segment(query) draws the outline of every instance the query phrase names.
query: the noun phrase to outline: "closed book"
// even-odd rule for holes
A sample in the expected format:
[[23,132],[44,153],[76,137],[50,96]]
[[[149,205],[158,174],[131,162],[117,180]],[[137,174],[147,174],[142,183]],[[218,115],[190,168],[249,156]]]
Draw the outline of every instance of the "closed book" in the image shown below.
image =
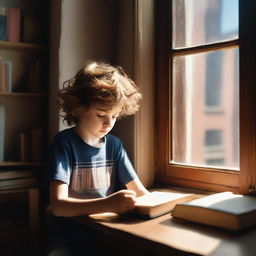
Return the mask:
[[7,8],[5,7],[0,7],[0,40],[8,40],[7,21]]
[[230,192],[222,192],[224,193],[219,193],[208,196],[188,202],[187,203],[177,204],[174,209],[172,215],[174,218],[221,228],[229,230],[236,231],[243,229],[256,224],[256,198],[248,195],[244,195],[234,194]]
[[5,114],[6,110],[5,111],[5,106],[1,105],[0,106],[0,162],[4,161],[4,157],[5,141],[5,122],[6,122],[5,118]]
[[8,8],[7,13],[7,24],[8,36],[8,40],[14,42],[19,42],[20,40],[20,9],[16,8]]
[[134,214],[144,218],[154,218],[160,216],[169,212],[173,210],[174,207],[177,203],[186,202],[195,198],[196,196],[195,194],[179,193],[173,192],[169,192],[155,191],[137,198],[136,201],[134,212]]
[[35,177],[30,177],[26,178],[12,179],[4,180],[0,180],[0,190],[11,189],[25,188],[29,187],[33,187],[37,185],[37,178]]
[[31,170],[8,170],[6,171],[0,171],[0,180],[5,180],[21,178],[33,177],[34,175],[33,171]]
[[0,92],[3,92],[2,83],[2,62],[3,60],[0,56]]
[[22,41],[24,42],[33,43],[38,43],[40,42],[39,37],[40,39],[40,30],[38,20],[34,15],[30,15],[28,14],[23,17],[22,37]]
[[6,92],[7,90],[7,64],[6,62],[2,60],[1,63],[1,90],[2,92]]
[[22,161],[29,161],[29,143],[28,132],[24,131],[20,131],[19,133],[18,131],[18,138],[19,154],[19,160]]
[[2,64],[4,65],[4,70],[5,74],[3,74],[4,80],[4,84],[3,91],[6,92],[11,92],[12,90],[12,62],[8,60],[2,60]]

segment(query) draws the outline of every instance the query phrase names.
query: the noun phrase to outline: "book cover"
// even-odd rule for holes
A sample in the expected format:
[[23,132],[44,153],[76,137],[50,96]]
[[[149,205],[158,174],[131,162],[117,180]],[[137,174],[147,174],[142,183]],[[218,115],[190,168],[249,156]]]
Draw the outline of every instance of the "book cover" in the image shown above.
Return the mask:
[[8,36],[8,40],[14,42],[19,42],[20,40],[20,9],[16,8],[8,8],[7,13],[7,26]]
[[0,105],[0,162],[4,161],[4,151],[5,135],[5,107]]
[[29,143],[28,132],[26,131],[22,131],[18,132],[18,138],[19,154],[19,160],[22,161],[29,161]]
[[2,61],[3,61],[1,57],[0,58],[0,92],[4,91],[3,90],[2,85]]
[[32,170],[14,170],[2,171],[1,169],[0,174],[0,180],[5,180],[21,178],[34,177],[34,174]]
[[7,8],[3,7],[0,7],[0,40],[6,40],[4,41],[8,40],[7,22]]
[[11,92],[12,90],[12,62],[8,60],[2,60],[2,65],[4,65],[3,72],[5,72],[5,74],[3,74],[4,79],[3,82],[3,91],[6,92]]
[[39,24],[37,19],[34,15],[30,15],[28,14],[23,17],[22,36],[22,40],[23,42],[32,43],[38,43],[40,42],[39,37],[40,31]]
[[236,194],[229,192],[222,192],[224,193],[219,193],[208,196],[185,203],[177,204],[172,212],[172,216],[175,218],[208,225],[226,229],[235,231],[240,230],[245,228],[256,224],[256,198],[252,196],[248,196]]
[[13,179],[4,180],[0,180],[0,190],[11,189],[23,188],[28,187],[32,187],[37,185],[37,178],[35,177],[29,177],[25,178]]
[[2,92],[6,92],[7,90],[7,64],[3,59],[1,62],[1,90]]

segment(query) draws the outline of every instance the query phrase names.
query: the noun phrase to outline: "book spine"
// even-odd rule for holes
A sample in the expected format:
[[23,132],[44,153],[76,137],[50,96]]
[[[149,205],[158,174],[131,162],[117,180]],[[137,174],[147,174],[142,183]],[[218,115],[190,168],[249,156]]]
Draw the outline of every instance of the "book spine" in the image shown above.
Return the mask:
[[37,185],[37,181],[36,177],[32,177],[28,178],[13,179],[5,180],[0,180],[0,190],[9,189],[23,188],[27,187],[31,187]]
[[7,171],[0,171],[0,180],[5,180],[14,179],[23,178],[34,177],[34,174],[32,170],[9,170]]
[[8,75],[8,77],[7,75],[8,79],[7,88],[8,92],[12,92],[12,62],[10,61],[8,61],[8,73],[7,71]]
[[35,161],[41,161],[43,157],[42,156],[43,152],[42,145],[42,131],[41,127],[35,127],[30,129],[18,132],[19,155],[20,161],[30,161],[28,160]]
[[4,68],[3,72],[6,72],[3,75],[4,79],[3,84],[3,92],[11,92],[12,90],[12,62],[10,61],[5,60],[1,62],[3,63],[1,64],[4,64]]
[[0,40],[6,40],[4,41],[8,40],[7,23],[7,8],[3,7],[0,7]]
[[7,67],[6,62],[2,61],[2,66],[1,64],[2,68],[2,74],[1,78],[2,82],[2,92],[6,92],[7,90],[7,77],[6,79]]
[[0,106],[0,162],[4,161],[4,151],[5,135],[5,108],[4,106]]
[[8,28],[8,40],[14,42],[19,42],[20,40],[20,9],[16,8],[8,8],[7,24]]
[[18,133],[19,149],[19,157],[20,161],[27,161],[29,160],[28,143],[28,133],[24,131],[22,131]]
[[0,58],[0,92],[3,92],[2,83],[2,58]]

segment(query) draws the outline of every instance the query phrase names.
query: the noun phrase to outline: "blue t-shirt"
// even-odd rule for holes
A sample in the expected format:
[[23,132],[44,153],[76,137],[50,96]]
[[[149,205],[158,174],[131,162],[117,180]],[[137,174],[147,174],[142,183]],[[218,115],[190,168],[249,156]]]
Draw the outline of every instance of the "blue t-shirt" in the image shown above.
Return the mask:
[[99,148],[90,146],[75,132],[73,128],[70,128],[58,133],[53,140],[50,146],[47,179],[61,181],[69,185],[69,196],[80,198],[93,198],[104,197],[120,189],[125,187],[125,185],[137,177],[136,173],[129,159],[121,141],[116,137],[108,133],[104,138],[104,144]]

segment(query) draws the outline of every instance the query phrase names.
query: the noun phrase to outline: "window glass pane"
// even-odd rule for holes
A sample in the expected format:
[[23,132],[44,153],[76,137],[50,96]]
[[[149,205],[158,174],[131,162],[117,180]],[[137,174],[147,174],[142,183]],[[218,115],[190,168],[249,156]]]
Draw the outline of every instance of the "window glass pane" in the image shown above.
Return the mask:
[[215,167],[233,169],[239,169],[239,89],[238,48],[228,49],[184,56],[178,56],[173,58],[173,66],[172,116],[172,151],[171,162],[199,166]]
[[172,36],[172,48],[176,49],[203,45],[217,42],[230,40],[238,38],[238,0],[172,0],[172,11],[173,15],[172,28],[173,33]]

